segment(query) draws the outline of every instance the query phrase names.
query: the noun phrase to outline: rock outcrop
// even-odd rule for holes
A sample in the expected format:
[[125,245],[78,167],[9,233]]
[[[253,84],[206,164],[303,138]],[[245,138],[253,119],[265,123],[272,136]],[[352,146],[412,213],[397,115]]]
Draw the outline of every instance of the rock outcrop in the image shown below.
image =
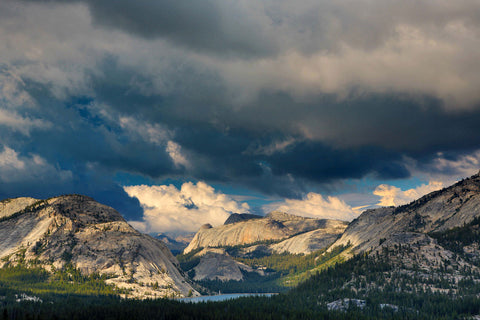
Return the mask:
[[127,296],[138,297],[186,296],[191,289],[194,294],[198,294],[187,282],[179,269],[178,261],[161,241],[140,233],[131,227],[116,210],[98,203],[88,197],[76,195],[71,195],[42,200],[27,198],[11,199],[0,203],[0,266],[34,262],[49,270],[61,268],[70,263],[85,274],[97,273],[109,275],[107,282],[112,283],[121,288],[131,289]]
[[260,272],[263,276],[263,270],[256,271],[250,267],[233,259],[223,248],[206,248],[195,255],[201,257],[198,265],[194,268],[195,274],[193,279],[197,281],[202,280],[212,280],[229,281],[231,280],[240,281],[244,279],[242,271],[249,272]]
[[480,215],[480,173],[479,173],[452,186],[429,194],[404,206],[379,208],[365,211],[358,218],[351,222],[341,237],[331,247],[351,244],[354,252],[360,252],[374,250],[384,242],[401,233],[409,232],[426,233],[437,231],[442,231],[462,226]]
[[321,219],[306,218],[280,212],[273,212],[263,218],[246,220],[232,224],[228,224],[212,228],[206,228],[202,227],[197,233],[190,244],[184,251],[185,254],[199,248],[214,247],[223,247],[249,244],[261,241],[270,240],[278,240],[285,239],[294,235],[310,231],[324,227],[327,220]]

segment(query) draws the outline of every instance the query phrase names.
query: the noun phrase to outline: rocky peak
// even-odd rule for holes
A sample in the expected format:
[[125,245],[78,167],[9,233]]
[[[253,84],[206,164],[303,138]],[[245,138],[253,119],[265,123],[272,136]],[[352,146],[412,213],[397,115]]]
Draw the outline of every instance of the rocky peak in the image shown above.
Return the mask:
[[[178,262],[162,242],[151,237],[140,233],[131,227],[116,210],[99,203],[88,197],[79,195],[70,195],[41,200],[22,198],[2,202],[4,211],[0,209],[0,218],[9,215],[6,219],[0,219],[0,266],[34,262],[48,270],[62,268],[66,265],[71,264],[85,274],[97,273],[110,275],[107,281],[119,287],[130,290],[129,297],[186,296],[191,289],[194,294],[198,294],[186,281],[178,267]],[[155,289],[151,288],[153,283],[157,284]],[[15,214],[10,213],[18,209]],[[23,209],[20,204],[26,205]]]
[[282,221],[297,220],[301,220],[310,219],[308,218],[302,217],[287,213],[278,211],[273,211],[268,214],[267,215],[266,217],[276,221]]
[[252,219],[258,219],[263,218],[262,216],[251,214],[249,214],[245,213],[241,214],[234,213],[230,215],[224,223],[224,225],[231,224]]
[[125,222],[124,218],[114,209],[97,202],[92,198],[81,195],[66,195],[63,196],[52,198],[47,201],[54,211],[54,213],[70,219],[83,226],[91,224],[105,223],[109,222],[120,221]]

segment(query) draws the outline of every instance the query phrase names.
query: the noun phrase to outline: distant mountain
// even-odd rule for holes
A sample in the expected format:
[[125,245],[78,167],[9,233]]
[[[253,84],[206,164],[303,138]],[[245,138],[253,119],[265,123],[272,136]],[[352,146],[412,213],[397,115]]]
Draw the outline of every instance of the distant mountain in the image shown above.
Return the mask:
[[254,219],[258,219],[263,218],[263,216],[252,214],[245,214],[247,213],[241,214],[234,213],[230,215],[224,223],[224,225],[231,224],[238,222]]
[[[260,283],[268,283],[269,290],[281,290],[277,283],[277,279],[297,269],[306,271],[307,265],[315,266],[314,257],[306,256],[313,252],[328,248],[344,231],[349,223],[343,221],[307,218],[275,211],[264,217],[249,215],[235,215],[233,219],[218,227],[213,227],[209,224],[203,225],[185,250],[183,255],[178,256],[184,271],[195,280],[202,280],[202,284],[214,290],[229,291],[234,289],[241,290],[248,290],[263,291],[267,288]],[[236,282],[244,280],[247,284],[241,285],[232,283],[221,285],[216,282],[205,282],[204,280],[232,281]]]
[[197,294],[183,276],[176,259],[162,242],[151,237],[140,233],[131,227],[118,212],[111,208],[96,202],[89,197],[77,195],[67,195],[44,200],[29,198],[6,199],[0,202],[0,267],[19,265],[31,265],[40,266],[48,270],[60,269],[68,265],[75,267],[84,274],[98,273],[108,275],[107,282],[129,290],[128,297],[185,296],[190,292]]
[[[317,219],[301,217],[281,212],[272,212],[265,217],[243,220],[233,223],[226,224],[213,228],[208,225],[202,226],[184,252],[185,254],[190,252],[199,248],[214,247],[222,247],[253,244],[257,242],[272,240],[281,240],[289,238],[295,235],[319,229],[323,229],[315,235],[323,233],[328,234],[329,237],[333,234],[339,235],[343,230],[341,226],[346,227],[346,223],[338,221],[332,221],[324,219]],[[284,250],[279,248],[283,252]]]
[[155,238],[161,240],[168,248],[174,255],[181,253],[182,253],[185,248],[186,248],[193,238],[195,234],[190,234],[186,235],[178,236],[174,238],[168,235],[163,233],[160,233],[155,236]]

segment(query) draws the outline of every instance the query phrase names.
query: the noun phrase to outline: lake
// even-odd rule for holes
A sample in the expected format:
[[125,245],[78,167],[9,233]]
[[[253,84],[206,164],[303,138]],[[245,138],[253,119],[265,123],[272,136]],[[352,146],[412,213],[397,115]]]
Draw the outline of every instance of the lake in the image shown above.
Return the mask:
[[224,294],[209,296],[204,296],[178,299],[178,301],[191,303],[208,302],[217,302],[227,300],[235,299],[243,297],[256,296],[264,296],[269,297],[273,295],[276,295],[278,293],[235,293],[231,294]]

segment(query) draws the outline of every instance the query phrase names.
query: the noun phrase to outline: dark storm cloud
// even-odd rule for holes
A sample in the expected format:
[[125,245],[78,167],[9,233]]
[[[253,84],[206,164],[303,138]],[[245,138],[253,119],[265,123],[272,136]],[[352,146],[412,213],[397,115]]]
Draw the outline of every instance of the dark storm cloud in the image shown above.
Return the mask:
[[124,170],[130,172],[146,173],[154,177],[176,172],[174,166],[163,145],[157,145],[145,141],[140,137],[128,132],[117,123],[117,119],[107,119],[98,114],[91,114],[97,110],[81,103],[76,103],[57,101],[46,92],[29,92],[39,104],[49,106],[48,110],[43,110],[42,116],[55,120],[56,126],[53,130],[45,130],[37,132],[33,138],[40,143],[32,145],[32,151],[41,153],[51,159],[63,157],[67,160],[93,163],[97,163],[113,171],[118,170]]
[[[478,5],[475,1],[417,3],[374,1],[342,1],[258,2],[210,1],[198,2],[166,1],[0,1],[1,70],[0,75],[0,139],[5,165],[3,196],[21,191],[47,195],[69,192],[85,193],[129,212],[126,216],[138,214],[138,202],[131,201],[113,178],[118,172],[141,176],[160,183],[164,179],[201,180],[247,186],[267,194],[298,198],[312,188],[326,188],[348,178],[403,179],[412,174],[404,158],[418,162],[417,167],[431,171],[440,151],[452,161],[479,149],[480,131],[478,52],[480,47]],[[28,179],[21,162],[44,173]]]
[[[137,200],[128,196],[123,189],[113,178],[117,171],[145,174],[154,177],[177,173],[175,167],[162,142],[157,143],[145,142],[142,137],[126,130],[135,128],[123,128],[116,117],[111,119],[101,114],[100,109],[95,108],[95,99],[88,97],[70,97],[66,100],[60,100],[51,94],[50,86],[24,78],[20,90],[33,100],[38,107],[24,107],[16,106],[15,110],[20,111],[13,120],[7,119],[3,120],[26,126],[30,123],[30,128],[14,133],[9,126],[0,126],[0,182],[0,198],[27,196],[46,198],[62,194],[77,193],[88,195],[103,203],[112,206],[130,219],[140,218],[143,212]],[[23,112],[36,121],[26,122],[22,117]],[[50,125],[37,126],[37,122]]]
[[[317,95],[300,101],[287,92],[265,92],[237,108],[231,106],[225,84],[214,74],[206,74],[192,66],[167,74],[173,82],[182,80],[183,86],[176,87],[164,94],[144,94],[141,89],[130,86],[132,79],[140,79],[147,84],[151,79],[132,68],[122,66],[115,57],[109,56],[97,64],[98,74],[89,75],[93,91],[90,97],[71,97],[67,101],[59,100],[50,93],[48,86],[24,78],[24,88],[41,107],[37,116],[56,124],[50,130],[39,130],[28,143],[31,152],[41,155],[48,160],[69,163],[94,163],[107,172],[128,172],[158,179],[177,176],[201,180],[241,184],[267,193],[298,199],[311,185],[326,186],[342,179],[360,178],[370,175],[380,179],[399,179],[409,177],[410,173],[403,162],[404,155],[428,164],[439,151],[450,150],[452,154],[475,150],[480,137],[478,127],[480,112],[475,110],[464,110],[453,113],[445,110],[441,101],[434,98],[404,94],[366,94],[340,99],[335,95]],[[173,140],[181,146],[182,152],[191,163],[189,168],[175,166],[166,150],[167,140]],[[140,130],[147,125],[157,125],[172,133],[156,143],[130,130]],[[137,119],[132,128],[123,127],[118,122],[121,117]],[[278,150],[265,151],[271,146],[289,140],[293,141]],[[105,111],[111,118],[101,115]]]
[[219,55],[240,56],[240,57],[259,56],[274,54],[276,50],[273,39],[264,34],[263,26],[257,21],[251,19],[248,11],[244,10],[241,4],[232,3],[228,4],[213,0],[188,2],[171,0],[161,0],[157,1],[143,0],[136,1],[122,0],[112,2],[107,0],[48,1],[42,0],[29,0],[30,2],[45,3],[57,2],[62,3],[85,3],[89,7],[94,24],[104,28],[121,30],[148,39],[163,38],[177,45],[196,51]]
[[[286,92],[264,93],[237,110],[229,105],[229,97],[225,90],[221,90],[221,82],[213,75],[201,78],[194,69],[174,76],[185,79],[185,86],[180,89],[182,94],[173,91],[166,95],[151,95],[143,97],[128,85],[130,79],[138,77],[134,70],[128,70],[110,62],[101,64],[103,78],[95,78],[95,96],[99,103],[111,106],[113,112],[137,117],[146,123],[160,124],[173,131],[172,139],[182,147],[182,151],[192,163],[191,168],[176,168],[163,150],[155,156],[150,143],[136,140],[131,144],[125,136],[124,148],[112,152],[112,158],[101,156],[100,162],[113,169],[139,173],[152,177],[165,177],[171,175],[180,175],[197,179],[242,184],[269,194],[275,194],[290,197],[298,197],[306,190],[309,184],[327,185],[341,179],[360,178],[370,175],[380,179],[400,179],[409,177],[410,173],[403,162],[405,155],[426,164],[436,157],[437,152],[448,150],[458,155],[477,149],[480,135],[477,124],[480,120],[480,112],[476,110],[464,110],[453,113],[446,110],[440,100],[430,97],[405,94],[367,94],[341,99],[334,95],[320,95],[300,102]],[[261,153],[269,146],[289,139],[293,142],[280,149]],[[126,150],[132,157],[124,157],[119,150]],[[308,130],[312,138],[306,138],[302,130]],[[106,151],[112,146],[104,146]],[[169,165],[161,166],[162,161]]]
[[104,172],[105,170],[93,170],[77,160],[73,161],[61,161],[62,168],[59,164],[59,159],[54,159],[55,166],[45,160],[48,160],[31,151],[23,152],[21,145],[16,145],[17,151],[7,147],[0,148],[0,199],[13,198],[23,196],[44,199],[65,194],[82,194],[90,196],[102,203],[113,207],[123,214],[127,219],[140,219],[143,212],[137,200],[128,196],[120,185],[112,181],[110,173]]

